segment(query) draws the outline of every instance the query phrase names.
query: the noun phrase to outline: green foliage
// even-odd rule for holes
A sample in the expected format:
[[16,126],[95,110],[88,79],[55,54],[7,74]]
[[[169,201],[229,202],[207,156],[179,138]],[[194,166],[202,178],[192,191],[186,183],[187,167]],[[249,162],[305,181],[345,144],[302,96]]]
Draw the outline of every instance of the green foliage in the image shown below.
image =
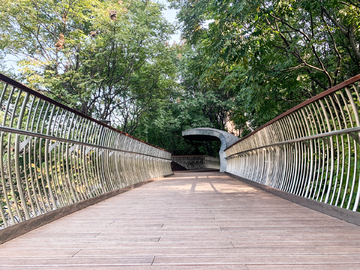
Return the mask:
[[218,155],[220,146],[220,142],[193,142],[182,139],[181,131],[199,127],[210,127],[223,130],[227,129],[225,124],[229,121],[230,113],[234,111],[239,102],[238,98],[227,88],[221,87],[220,84],[224,73],[220,68],[210,77],[204,76],[206,62],[208,61],[208,57],[195,51],[192,47],[185,44],[177,45],[177,59],[176,64],[178,68],[178,75],[181,82],[171,95],[169,100],[164,100],[159,109],[151,111],[140,121],[140,127],[136,132],[136,136],[168,150],[177,155],[190,154],[204,154],[212,156]]
[[21,68],[20,78],[32,87],[38,88],[48,95],[98,119],[107,119],[118,128],[176,153],[213,153],[215,143],[190,143],[182,140],[181,131],[189,128],[200,127],[211,127],[226,130],[226,123],[235,123],[242,136],[306,99],[360,72],[360,59],[359,4],[352,1],[276,0],[233,1],[227,0],[170,0],[173,7],[180,9],[178,17],[182,24],[182,35],[185,40],[182,44],[170,46],[166,41],[175,29],[161,15],[162,6],[150,1],[135,0],[117,1],[64,0],[58,1],[43,0],[37,1],[25,0],[15,1],[3,0],[0,9],[0,17],[3,22],[0,26],[0,56],[12,55],[18,57]]
[[[203,1],[199,0],[171,0],[173,7],[180,8],[179,18],[183,25],[183,37],[203,56],[205,69],[201,75],[202,80],[210,80],[214,78],[214,73],[223,72],[223,76],[216,77],[221,81],[220,87],[236,93],[241,101],[233,119],[243,131],[247,128],[245,124],[251,122],[251,127],[257,127],[297,104],[342,81],[359,73],[360,69],[360,50],[358,45],[360,41],[359,21],[360,5],[352,1],[279,0],[269,1],[260,0],[250,1],[242,0],[238,1],[220,0]],[[208,27],[204,26],[208,21]]]
[[152,106],[156,106],[158,100],[166,97],[175,84],[175,70],[172,49],[166,42],[174,29],[161,15],[162,6],[153,2],[137,0],[119,1],[92,1],[87,0],[73,1],[66,0],[58,1],[45,0],[37,1],[23,0],[14,2],[3,0],[0,9],[1,24],[0,29],[1,40],[0,49],[4,54],[20,57],[17,65],[21,66],[21,77],[31,87],[40,89],[47,95],[98,119],[107,119],[126,132],[132,133],[137,126],[139,117]]
[[171,152],[175,155],[196,154],[202,154],[214,156],[217,156],[220,146],[220,142],[197,142],[185,140],[182,137],[182,131],[193,128],[200,127],[215,127],[214,123],[211,123],[208,115],[204,114],[204,108],[216,98],[212,93],[205,95],[196,94],[196,96],[190,96],[185,93],[181,94],[175,92],[170,100],[163,103],[159,109],[148,112],[141,120],[140,127],[136,130],[135,135],[140,138],[151,143],[159,146]]

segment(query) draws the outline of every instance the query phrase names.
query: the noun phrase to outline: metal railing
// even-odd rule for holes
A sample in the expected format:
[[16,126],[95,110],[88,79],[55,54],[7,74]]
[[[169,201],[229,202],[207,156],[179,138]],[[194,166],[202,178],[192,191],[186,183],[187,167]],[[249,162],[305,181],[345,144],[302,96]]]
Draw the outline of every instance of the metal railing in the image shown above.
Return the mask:
[[359,109],[360,103],[359,88],[360,74],[304,102],[267,123],[225,150],[228,163],[227,172],[289,193],[354,211],[359,211],[360,189],[360,124]]
[[0,86],[2,90],[0,96],[0,223],[0,227],[4,228],[68,205],[113,191],[132,184],[171,173],[171,154],[161,149],[141,141],[50,99],[5,76],[0,73]]

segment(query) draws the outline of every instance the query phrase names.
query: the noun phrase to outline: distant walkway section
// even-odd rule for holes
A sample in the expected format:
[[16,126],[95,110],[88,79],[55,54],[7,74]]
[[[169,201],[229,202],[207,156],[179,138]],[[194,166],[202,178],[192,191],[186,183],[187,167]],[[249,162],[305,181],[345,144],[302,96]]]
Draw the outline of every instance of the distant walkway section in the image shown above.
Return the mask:
[[277,270],[292,269],[360,269],[360,228],[356,226],[298,205],[246,184],[219,172],[184,172],[177,172],[174,176],[152,182],[67,216],[8,242],[0,246],[0,268],[9,269],[118,269],[197,269],[225,269],[248,270],[272,269]]
[[179,166],[184,168],[185,169],[189,170],[210,169],[214,169],[219,170],[220,168],[220,159],[215,157],[208,156],[202,155],[188,155],[176,156],[172,155],[172,170],[175,171],[182,170],[177,168],[179,168]]
[[187,139],[191,140],[202,141],[213,141],[220,140],[221,146],[219,151],[220,163],[220,172],[227,172],[227,163],[225,149],[229,147],[233,144],[238,141],[238,138],[232,134],[222,130],[211,128],[200,127],[202,128],[196,128],[182,131],[182,136]]

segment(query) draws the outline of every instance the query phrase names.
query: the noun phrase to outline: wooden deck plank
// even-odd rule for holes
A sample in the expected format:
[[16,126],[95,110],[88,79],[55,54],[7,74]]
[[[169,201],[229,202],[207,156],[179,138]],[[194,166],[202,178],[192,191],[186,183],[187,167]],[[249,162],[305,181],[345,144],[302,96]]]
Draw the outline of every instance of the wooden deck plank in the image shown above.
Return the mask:
[[188,172],[184,171],[169,178],[158,180],[92,206],[48,224],[0,246],[0,266],[14,269],[113,269],[210,269],[233,269],[246,270],[269,269],[360,269],[360,227],[348,223],[295,204],[232,178],[224,174],[213,172]]

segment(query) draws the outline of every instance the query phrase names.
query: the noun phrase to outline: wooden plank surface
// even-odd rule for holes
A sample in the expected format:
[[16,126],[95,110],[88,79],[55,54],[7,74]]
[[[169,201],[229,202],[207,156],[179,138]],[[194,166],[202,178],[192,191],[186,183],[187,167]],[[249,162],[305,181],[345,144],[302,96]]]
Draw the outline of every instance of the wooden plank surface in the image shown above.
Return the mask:
[[244,270],[273,269],[360,269],[360,228],[356,226],[293,203],[251,186],[218,172],[190,172],[182,171],[171,177],[155,181],[72,214],[8,242],[0,246],[0,269],[167,269],[233,269]]

